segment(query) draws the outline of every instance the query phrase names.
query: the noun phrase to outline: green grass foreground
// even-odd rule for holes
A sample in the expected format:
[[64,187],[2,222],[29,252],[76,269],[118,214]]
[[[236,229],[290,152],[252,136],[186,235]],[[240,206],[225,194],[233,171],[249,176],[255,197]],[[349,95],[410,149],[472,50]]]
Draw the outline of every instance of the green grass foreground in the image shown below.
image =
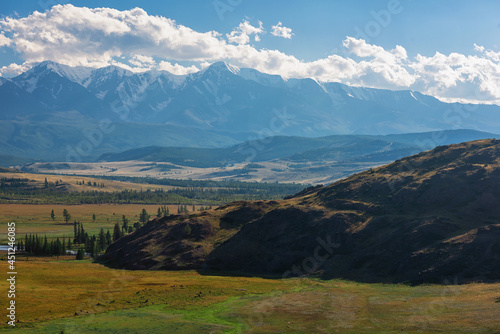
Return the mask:
[[[18,322],[14,330],[3,321],[0,332],[33,333],[284,333],[429,333],[437,332],[456,333],[498,333],[500,326],[500,283],[457,285],[447,281],[440,285],[409,286],[405,285],[359,283],[341,280],[324,281],[312,278],[298,278],[286,279],[213,275],[191,271],[132,271],[111,269],[89,261],[77,261],[67,258],[31,258],[18,261],[18,275],[16,299]],[[6,282],[0,282],[0,289],[7,291]]]

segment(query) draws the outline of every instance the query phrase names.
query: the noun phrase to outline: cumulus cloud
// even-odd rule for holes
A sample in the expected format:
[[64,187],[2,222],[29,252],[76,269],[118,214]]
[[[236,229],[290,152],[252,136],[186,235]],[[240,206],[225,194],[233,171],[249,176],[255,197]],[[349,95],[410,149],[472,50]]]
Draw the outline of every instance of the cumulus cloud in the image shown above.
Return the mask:
[[170,62],[166,61],[161,61],[158,67],[159,70],[166,71],[176,75],[184,75],[192,73],[198,72],[200,69],[193,65],[189,67],[185,67],[176,63],[173,66]]
[[0,47],[5,46],[7,46],[11,44],[12,42],[12,40],[4,35],[3,33],[0,33]]
[[282,22],[278,22],[278,24],[273,26],[272,25],[272,29],[271,34],[275,36],[280,37],[287,39],[291,39],[293,34],[291,28],[289,28],[282,26]]
[[[38,61],[51,60],[71,66],[101,67],[113,64],[135,71],[158,69],[181,75],[196,72],[214,62],[224,60],[240,67],[250,67],[266,73],[281,75],[285,78],[313,78],[320,81],[335,81],[353,85],[392,89],[413,89],[450,101],[492,102],[500,104],[500,53],[475,44],[473,55],[454,53],[447,55],[437,52],[432,56],[418,55],[410,58],[403,46],[397,45],[390,49],[368,43],[364,40],[348,37],[342,42],[343,50],[324,58],[307,62],[278,50],[259,49],[249,44],[252,38],[257,42],[265,32],[261,21],[256,27],[245,20],[230,33],[224,35],[214,31],[200,32],[179,24],[168,18],[150,15],[140,8],[122,11],[108,8],[94,8],[76,7],[70,4],[55,6],[43,13],[35,12],[26,17],[7,17],[0,20],[0,47],[11,48],[24,59],[24,63],[5,66],[0,69],[0,75],[11,76],[25,71]],[[280,22],[272,28],[272,35],[288,38],[292,37],[292,31]],[[194,65],[186,66],[181,65],[187,63]]]
[[12,44],[18,52],[22,54],[25,59],[36,62],[51,59],[73,66],[79,65],[97,67],[104,66],[111,63],[112,58],[124,55],[131,57],[137,54],[151,57],[158,56],[182,60],[200,60],[217,58],[223,55],[223,47],[225,43],[218,38],[218,33],[212,31],[203,33],[197,32],[187,27],[178,24],[173,20],[167,18],[149,15],[143,10],[139,8],[124,11],[108,8],[101,8],[91,9],[83,7],[77,7],[69,4],[55,6],[43,13],[35,12],[27,17],[21,18],[14,18],[8,17],[0,20],[0,27],[7,33],[12,34]]
[[4,66],[0,68],[0,74],[10,77],[18,75],[32,68],[33,64],[32,62],[28,61],[20,65],[13,63],[6,66]]
[[156,66],[156,62],[153,58],[153,57],[142,55],[134,55],[129,61],[129,63],[133,65],[136,68],[142,70],[149,70],[155,67]]
[[230,43],[242,44],[246,44],[250,42],[250,36],[255,34],[254,40],[258,42],[260,41],[260,36],[258,35],[264,33],[263,24],[260,20],[258,28],[253,26],[245,19],[238,27],[229,34],[225,35]]
[[419,55],[416,58],[409,66],[414,70],[414,75],[417,79],[414,88],[448,101],[490,102],[500,103],[500,60],[499,54],[481,47],[475,47],[476,51],[480,52],[480,55],[466,55],[455,53],[445,55],[438,52],[433,57],[427,57]]
[[358,72],[356,76],[357,84],[365,86],[372,86],[376,85],[385,86],[384,88],[408,87],[415,82],[414,76],[407,71],[407,52],[403,47],[398,45],[392,50],[388,51],[379,46],[368,44],[365,40],[348,37],[342,42],[347,52],[361,58],[367,58],[367,60],[360,61],[357,67]]

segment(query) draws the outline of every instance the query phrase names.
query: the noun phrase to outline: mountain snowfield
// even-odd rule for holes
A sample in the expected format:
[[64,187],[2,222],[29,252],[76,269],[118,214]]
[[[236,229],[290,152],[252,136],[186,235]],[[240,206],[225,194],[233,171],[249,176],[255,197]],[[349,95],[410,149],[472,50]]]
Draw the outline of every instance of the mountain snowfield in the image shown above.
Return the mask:
[[[242,141],[274,136],[294,136],[315,137],[339,134],[361,134],[378,135],[461,129],[468,129],[496,133],[500,127],[500,107],[495,105],[448,104],[414,91],[394,91],[350,86],[332,82],[325,83],[309,79],[283,79],[279,76],[265,74],[253,69],[235,67],[223,62],[215,63],[199,72],[181,76],[162,71],[136,73],[114,66],[97,69],[66,66],[49,61],[45,61],[16,77],[10,79],[0,78],[0,128],[3,134],[0,140],[3,145],[0,154],[62,159],[68,155],[61,151],[78,150],[78,145],[87,139],[93,146],[81,155],[82,160],[96,157],[103,153],[154,145],[167,146],[215,147],[228,146]],[[114,125],[109,133],[102,133],[93,143],[86,134],[96,130],[103,121]],[[59,154],[46,154],[50,150],[57,150]]]

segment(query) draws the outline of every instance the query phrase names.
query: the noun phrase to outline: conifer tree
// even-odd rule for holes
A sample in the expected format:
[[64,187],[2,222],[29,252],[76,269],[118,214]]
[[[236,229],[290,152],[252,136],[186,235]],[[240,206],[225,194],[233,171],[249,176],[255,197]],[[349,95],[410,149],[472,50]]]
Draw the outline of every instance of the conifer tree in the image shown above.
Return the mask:
[[118,223],[116,223],[114,227],[113,238],[113,242],[117,241],[121,237],[121,233],[120,228]]
[[74,237],[73,241],[75,244],[79,243],[79,230],[80,232],[78,224],[75,220],[74,222]]
[[76,254],[76,260],[83,260],[84,256],[84,252],[82,248],[79,248]]
[[47,236],[45,235],[44,241],[42,249],[42,254],[46,255],[49,254],[49,246]]
[[146,209],[143,208],[140,214],[139,221],[140,219],[140,222],[144,224],[147,223],[150,217],[151,216],[147,213]]
[[69,220],[71,220],[71,216],[66,208],[65,210],[64,208],[63,212],[63,216],[66,224],[67,223],[68,223]]
[[101,228],[98,239],[99,251],[105,250],[107,245],[106,244],[106,237],[103,228]]
[[112,242],[112,240],[111,235],[109,230],[108,228],[106,235],[106,246],[109,246]]
[[129,221],[124,214],[123,216],[122,214],[122,222],[123,222],[122,226],[122,230],[123,234],[128,232],[128,225]]

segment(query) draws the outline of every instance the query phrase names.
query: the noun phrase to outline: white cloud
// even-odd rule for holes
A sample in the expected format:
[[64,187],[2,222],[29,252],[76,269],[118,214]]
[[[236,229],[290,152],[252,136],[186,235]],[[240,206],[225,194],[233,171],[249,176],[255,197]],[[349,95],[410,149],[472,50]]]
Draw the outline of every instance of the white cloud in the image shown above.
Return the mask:
[[291,28],[289,28],[282,26],[282,22],[278,22],[278,24],[273,26],[272,25],[272,29],[271,34],[275,36],[280,37],[287,39],[291,39],[293,34]]
[[129,61],[129,63],[135,67],[135,68],[146,71],[151,69],[155,67],[156,66],[156,62],[153,58],[153,57],[142,55],[134,55]]
[[[149,15],[140,8],[122,11],[108,8],[89,9],[67,5],[56,5],[44,13],[35,12],[27,17],[9,17],[0,19],[0,47],[11,48],[24,59],[24,63],[5,66],[0,69],[0,75],[12,76],[27,70],[36,62],[51,60],[71,66],[101,67],[113,64],[135,71],[154,69],[164,70],[181,75],[195,72],[217,61],[224,60],[240,67],[250,67],[266,73],[281,75],[285,78],[312,78],[322,81],[335,81],[353,85],[392,89],[408,89],[417,90],[448,101],[500,102],[500,53],[474,44],[474,55],[453,54],[445,55],[438,52],[432,56],[408,57],[405,47],[397,45],[390,49],[368,43],[364,40],[348,37],[343,42],[343,52],[309,62],[303,61],[294,56],[277,50],[257,48],[249,44],[252,37],[257,42],[265,32],[261,21],[255,27],[245,20],[229,34],[223,35],[215,31],[197,32],[168,18]],[[292,32],[279,22],[270,33],[285,38],[291,38]],[[180,65],[186,62],[194,64],[188,67]]]
[[474,43],[474,50],[480,52],[484,52],[485,48],[483,46],[479,46]]
[[415,72],[414,76],[418,79],[414,88],[435,96],[444,100],[452,101],[489,102],[500,103],[500,60],[499,54],[491,51],[485,50],[485,48],[476,46],[475,50],[484,53],[480,56],[474,55],[464,55],[456,53],[445,55],[438,52],[433,57],[426,57],[418,55],[413,63],[409,65]]
[[4,35],[4,33],[0,33],[0,47],[5,46],[9,46],[12,42],[12,40]]
[[161,61],[158,67],[159,70],[166,71],[176,75],[184,75],[192,73],[198,72],[200,69],[193,65],[189,67],[185,67],[176,63],[173,66],[170,62],[166,61]]
[[50,59],[72,66],[80,65],[98,67],[110,64],[112,59],[124,55],[132,57],[136,54],[152,57],[156,56],[182,60],[200,60],[217,58],[222,56],[225,43],[219,39],[216,32],[199,33],[172,20],[162,17],[148,15],[144,10],[137,8],[131,10],[121,11],[115,9],[103,8],[92,9],[77,7],[69,4],[55,6],[43,13],[35,12],[26,18],[14,18],[8,17],[0,20],[0,26],[3,31],[12,35],[12,46],[26,59],[34,62]]
[[227,38],[230,43],[241,44],[248,44],[250,41],[250,36],[255,34],[254,38],[256,42],[260,41],[260,36],[258,35],[264,33],[263,24],[260,20],[258,28],[253,26],[245,19],[238,27],[229,34],[225,34]]
[[11,77],[16,76],[28,70],[33,66],[32,62],[27,61],[20,65],[13,63],[7,66],[4,66],[0,68],[0,74],[3,76]]

